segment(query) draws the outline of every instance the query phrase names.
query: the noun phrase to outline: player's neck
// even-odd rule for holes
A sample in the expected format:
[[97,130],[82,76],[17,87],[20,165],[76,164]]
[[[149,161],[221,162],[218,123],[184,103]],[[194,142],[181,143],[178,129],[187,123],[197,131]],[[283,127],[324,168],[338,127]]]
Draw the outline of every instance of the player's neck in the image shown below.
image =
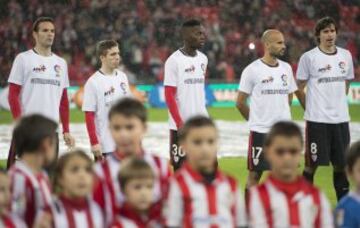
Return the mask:
[[319,47],[319,49],[323,52],[327,54],[334,54],[336,51],[336,47],[335,45],[329,46],[325,46],[327,45],[320,44]]
[[42,171],[42,164],[41,160],[43,160],[43,158],[40,158],[37,153],[24,153],[21,158],[21,161],[25,163],[28,168],[30,168],[33,173],[38,173]]
[[39,45],[37,45],[33,48],[35,52],[39,55],[47,57],[47,56],[51,56],[52,52],[51,51],[51,47],[43,47]]
[[192,57],[196,56],[197,52],[196,53],[197,49],[195,49],[190,46],[185,44],[181,49],[181,51],[185,54],[189,56],[193,56]]
[[272,66],[276,66],[278,63],[278,62],[277,58],[274,57],[267,53],[265,53],[263,57],[262,56],[261,60],[268,65]]
[[102,71],[100,72],[106,75],[113,75],[115,70],[115,69],[110,68],[104,65],[103,64],[99,70]]
[[286,183],[292,183],[296,181],[297,179],[298,181],[298,174],[296,173],[292,174],[294,175],[286,176],[282,175],[273,171],[272,173],[271,171],[271,176],[281,182]]

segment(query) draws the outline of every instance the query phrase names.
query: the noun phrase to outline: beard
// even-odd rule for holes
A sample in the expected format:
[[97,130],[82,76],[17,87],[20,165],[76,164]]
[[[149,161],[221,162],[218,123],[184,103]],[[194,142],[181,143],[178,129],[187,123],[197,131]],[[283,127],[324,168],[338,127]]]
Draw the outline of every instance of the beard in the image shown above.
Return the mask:
[[280,58],[284,56],[284,51],[280,51],[278,52],[274,52],[270,53],[272,57],[276,58]]

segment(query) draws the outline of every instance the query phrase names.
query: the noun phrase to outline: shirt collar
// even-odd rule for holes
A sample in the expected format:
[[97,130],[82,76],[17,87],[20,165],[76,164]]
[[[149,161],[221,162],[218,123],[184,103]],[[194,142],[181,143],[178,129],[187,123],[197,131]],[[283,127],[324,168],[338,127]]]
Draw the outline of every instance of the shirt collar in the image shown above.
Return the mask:
[[[195,181],[203,183],[208,183],[202,175],[197,171],[192,168],[188,163],[184,163],[183,165],[183,169],[187,172],[189,173],[189,174]],[[215,177],[213,181],[211,182],[213,183],[221,181],[224,179],[224,175],[220,172],[218,168],[216,168],[215,173]]]

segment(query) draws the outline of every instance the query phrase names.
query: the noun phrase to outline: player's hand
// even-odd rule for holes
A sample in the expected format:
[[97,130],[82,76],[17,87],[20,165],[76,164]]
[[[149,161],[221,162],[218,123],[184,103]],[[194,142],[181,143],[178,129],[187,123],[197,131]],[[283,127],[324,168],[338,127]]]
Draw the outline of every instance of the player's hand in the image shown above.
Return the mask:
[[43,212],[41,215],[36,221],[34,225],[34,228],[52,228],[53,220],[53,219],[50,213],[46,212]]
[[71,135],[71,134],[67,132],[63,134],[63,136],[65,143],[69,148],[73,148],[75,145],[75,140]]
[[91,146],[91,150],[94,156],[96,162],[97,161],[101,161],[103,158],[102,150],[100,145],[98,144]]

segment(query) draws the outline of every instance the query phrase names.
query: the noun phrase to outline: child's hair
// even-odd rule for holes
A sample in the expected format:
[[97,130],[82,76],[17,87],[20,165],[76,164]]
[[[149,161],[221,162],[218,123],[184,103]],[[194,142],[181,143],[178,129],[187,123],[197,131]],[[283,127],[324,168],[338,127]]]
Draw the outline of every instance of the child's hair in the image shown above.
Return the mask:
[[109,117],[108,115],[109,120],[110,120],[112,116],[118,114],[123,115],[126,117],[135,117],[139,119],[144,123],[148,122],[147,121],[147,111],[143,104],[139,101],[133,98],[122,98],[116,103],[112,106],[109,112]]
[[18,123],[15,128],[13,132],[13,137],[15,148],[16,154],[20,157],[25,153],[32,153],[39,149],[44,139],[49,138],[54,139],[56,135],[57,123],[41,115],[35,114],[34,115],[30,115],[22,118]]
[[348,172],[352,172],[353,169],[355,164],[360,157],[360,141],[357,141],[350,145],[348,149],[347,148],[346,156],[346,160],[347,168]]
[[191,130],[195,128],[208,127],[214,127],[216,130],[216,126],[214,122],[211,118],[199,115],[197,116],[195,116],[186,121],[182,128],[180,129],[178,134],[179,142],[184,141],[187,136]]
[[68,162],[72,159],[76,157],[82,158],[83,159],[89,164],[92,166],[93,162],[91,159],[83,150],[79,149],[76,149],[72,151],[64,154],[65,155],[60,156],[56,164],[55,171],[54,169],[53,184],[53,188],[55,191],[56,192],[61,192],[62,189],[61,188],[59,181],[62,176],[64,169]]
[[289,137],[298,137],[300,141],[302,146],[303,146],[303,139],[301,130],[298,125],[292,122],[288,121],[282,121],[274,124],[271,128],[265,139],[264,145],[265,147],[270,146],[273,142],[274,138],[278,136]]
[[121,190],[124,191],[126,184],[130,181],[134,179],[147,179],[147,178],[151,179],[155,179],[155,175],[151,167],[150,166],[144,159],[134,157],[125,160],[122,162],[122,166],[119,172],[118,177],[119,182],[121,187]]

